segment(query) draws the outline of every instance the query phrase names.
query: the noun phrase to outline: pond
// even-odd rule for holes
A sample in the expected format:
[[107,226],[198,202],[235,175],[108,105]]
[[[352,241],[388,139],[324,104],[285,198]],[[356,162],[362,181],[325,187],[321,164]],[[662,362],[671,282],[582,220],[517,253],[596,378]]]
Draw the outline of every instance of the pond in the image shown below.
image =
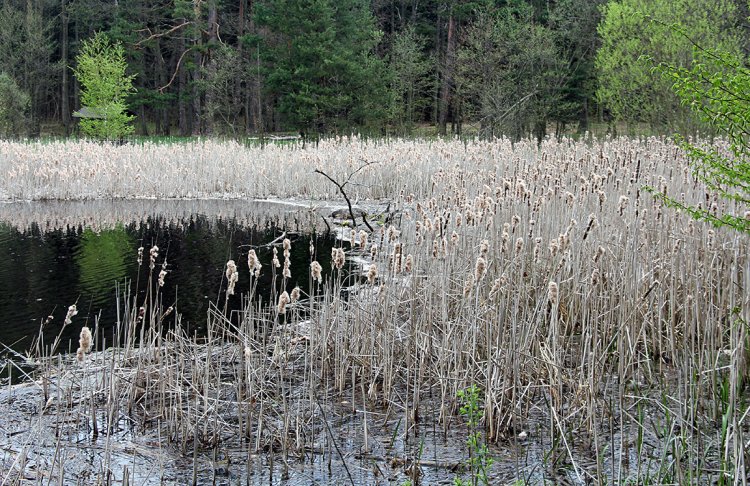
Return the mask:
[[[270,243],[286,232],[294,242],[291,249],[291,284],[307,290],[310,259],[309,240],[313,238],[316,256],[326,270],[330,267],[330,250],[336,239],[326,233],[318,212],[308,204],[265,201],[235,201],[213,200],[191,201],[165,200],[98,201],[16,203],[0,205],[0,250],[5,257],[0,262],[0,319],[4,323],[0,341],[3,354],[25,353],[43,324],[45,340],[50,342],[61,332],[69,305],[75,304],[79,313],[61,335],[61,350],[66,351],[70,342],[75,343],[82,326],[98,327],[101,339],[111,340],[111,331],[117,320],[117,300],[127,288],[141,300],[145,297],[149,275],[149,250],[156,245],[159,249],[154,280],[165,262],[167,274],[161,293],[165,308],[174,304],[188,333],[199,332],[205,327],[208,302],[223,303],[226,263],[230,258],[236,260],[240,270],[235,296],[239,296],[248,290],[247,253],[253,247],[265,269],[257,284],[259,294],[268,295],[272,282]],[[229,299],[230,308],[239,309],[241,298]],[[138,265],[138,250],[144,248],[144,264]]]

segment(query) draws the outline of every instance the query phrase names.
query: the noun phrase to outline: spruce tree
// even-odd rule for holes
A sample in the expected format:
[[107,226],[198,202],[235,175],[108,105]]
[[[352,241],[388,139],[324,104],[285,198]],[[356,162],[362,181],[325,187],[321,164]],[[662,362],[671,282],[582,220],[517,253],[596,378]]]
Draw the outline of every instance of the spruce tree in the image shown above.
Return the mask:
[[380,41],[381,33],[377,30],[367,0],[272,0],[258,6],[257,21],[272,32],[264,38],[263,53],[267,68],[266,87],[276,104],[284,125],[317,133],[335,132],[354,126],[362,126],[383,118],[386,95],[383,62],[374,55],[374,49]]

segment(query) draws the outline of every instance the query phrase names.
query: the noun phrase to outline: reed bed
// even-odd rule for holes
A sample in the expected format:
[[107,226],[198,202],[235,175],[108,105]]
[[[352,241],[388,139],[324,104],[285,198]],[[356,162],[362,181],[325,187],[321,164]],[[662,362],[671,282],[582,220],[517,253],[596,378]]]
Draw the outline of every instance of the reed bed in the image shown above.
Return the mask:
[[[695,483],[744,484],[750,427],[747,419],[748,327],[750,320],[750,242],[746,236],[700,224],[661,205],[641,188],[646,184],[690,204],[701,204],[716,212],[741,210],[714,198],[692,179],[685,155],[668,141],[615,139],[600,141],[491,142],[329,141],[316,148],[249,149],[209,142],[186,149],[180,146],[110,147],[93,144],[7,145],[0,149],[0,163],[19,167],[2,186],[6,197],[139,197],[152,190],[178,197],[216,195],[334,197],[332,189],[309,175],[318,166],[342,180],[366,162],[377,161],[358,173],[350,196],[364,200],[390,198],[398,215],[392,224],[378,226],[374,233],[345,228],[331,268],[320,268],[311,244],[309,276],[290,276],[281,267],[286,243],[279,242],[274,262],[258,262],[248,250],[235,250],[224,287],[226,299],[243,299],[243,311],[231,314],[216,306],[209,309],[207,336],[185,336],[176,311],[159,303],[159,255],[154,258],[147,301],[123,297],[117,334],[106,340],[94,332],[94,352],[77,361],[37,348],[37,383],[45,392],[38,418],[48,415],[79,434],[108,437],[115,428],[127,429],[140,444],[157,439],[160,446],[193,460],[193,482],[199,479],[199,458],[263,454],[281,476],[294,475],[295,465],[339,461],[342,482],[373,483],[380,477],[438,480],[451,476],[445,456],[427,460],[416,452],[437,435],[455,446],[461,432],[457,393],[475,383],[483,392],[484,428],[496,454],[506,458],[492,473],[495,481],[570,481],[576,483]],[[37,181],[35,173],[75,148],[79,165],[75,184]],[[230,294],[234,272],[274,272],[272,295]],[[110,180],[115,168],[154,182],[152,186]],[[96,477],[127,477],[132,471],[112,471],[106,454]],[[13,455],[10,482],[23,479],[23,452]],[[310,295],[295,295],[292,278],[310,278]],[[92,194],[99,180],[104,191]],[[173,173],[183,163],[189,171]]]

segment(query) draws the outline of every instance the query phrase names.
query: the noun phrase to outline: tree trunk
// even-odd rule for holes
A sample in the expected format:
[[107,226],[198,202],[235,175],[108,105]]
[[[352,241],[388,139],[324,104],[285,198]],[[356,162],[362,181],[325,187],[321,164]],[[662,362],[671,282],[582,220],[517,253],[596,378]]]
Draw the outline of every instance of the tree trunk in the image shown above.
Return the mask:
[[[161,39],[156,37],[154,45],[154,54],[157,72],[156,71],[155,82],[157,86],[164,86],[167,82],[166,64],[161,49]],[[156,133],[162,135],[169,135],[169,124],[165,106],[163,102],[160,102],[155,114],[156,128]]]
[[[179,64],[177,77],[178,85],[178,125],[180,136],[184,137],[190,135],[191,131],[189,112],[189,107],[187,101],[187,72],[183,63]],[[175,63],[179,58],[179,56],[186,51],[186,46],[184,36],[179,36],[179,52],[176,58]],[[185,23],[186,19],[181,19],[181,22]]]
[[64,133],[66,137],[70,135],[71,113],[69,102],[69,88],[68,45],[68,30],[69,18],[66,5],[67,0],[61,0],[61,62],[62,66],[61,93],[61,119],[64,129]]
[[[217,13],[216,0],[209,0],[208,5],[208,49],[206,55],[208,62],[207,66],[208,72],[208,76],[213,84],[215,77],[216,69],[214,64],[211,60],[212,51],[216,46],[218,35]],[[206,113],[204,124],[204,133],[207,135],[212,135],[214,131],[214,117],[212,112],[216,109],[216,102],[214,88],[209,87],[206,91],[206,106],[210,111]]]
[[201,26],[201,0],[194,0],[194,20],[196,24],[194,27],[194,44],[196,48],[194,54],[193,87],[193,111],[192,134],[198,137],[202,132],[202,114],[200,82],[201,78],[201,68],[202,60],[201,49],[202,41],[200,24]]
[[[241,66],[245,66],[243,42],[242,38],[245,33],[245,13],[247,5],[247,0],[240,0],[239,4],[238,21],[238,36],[237,49],[238,59]],[[243,74],[242,70],[238,70],[237,75],[234,81],[234,85],[233,102],[234,106],[242,106],[241,101],[243,93]],[[241,108],[234,112],[232,123],[235,127],[239,127],[240,120],[244,118],[246,120],[249,115],[246,110]],[[246,129],[242,130],[246,133],[247,122],[245,121],[243,127]]]
[[441,135],[445,135],[447,130],[447,123],[451,105],[452,96],[456,49],[455,20],[453,14],[449,14],[446,48],[446,54],[444,62],[441,84],[438,119],[439,131]]

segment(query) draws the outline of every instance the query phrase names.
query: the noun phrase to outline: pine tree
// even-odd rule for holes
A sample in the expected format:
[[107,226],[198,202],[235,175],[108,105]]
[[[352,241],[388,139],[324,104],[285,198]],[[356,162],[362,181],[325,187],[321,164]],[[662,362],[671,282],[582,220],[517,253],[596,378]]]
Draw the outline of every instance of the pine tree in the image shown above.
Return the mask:
[[258,6],[258,22],[273,33],[266,36],[263,51],[267,67],[266,86],[270,94],[275,98],[277,107],[285,125],[304,131],[319,133],[333,132],[354,126],[361,126],[383,118],[386,96],[383,63],[373,52],[381,37],[369,9],[369,2],[361,0],[274,0]]

